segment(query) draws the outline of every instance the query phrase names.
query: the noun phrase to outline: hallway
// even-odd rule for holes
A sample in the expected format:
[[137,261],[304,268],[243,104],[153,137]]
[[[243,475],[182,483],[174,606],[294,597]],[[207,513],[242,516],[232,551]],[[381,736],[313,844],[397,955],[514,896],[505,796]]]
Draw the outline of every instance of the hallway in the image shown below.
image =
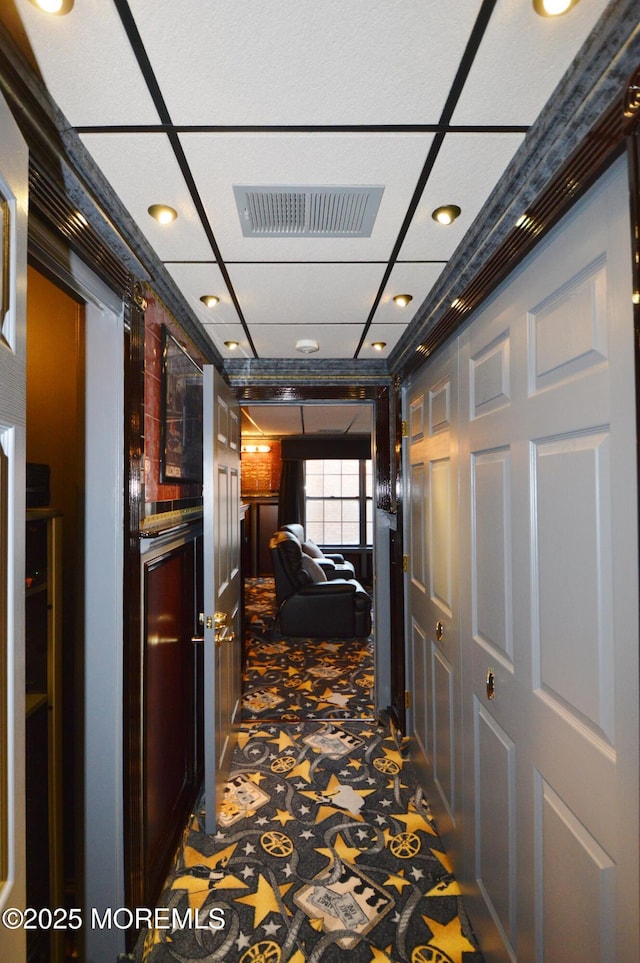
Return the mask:
[[[352,674],[333,679],[331,650],[340,650],[340,644],[324,641],[324,701],[291,716],[291,703],[285,698],[281,715],[277,715],[279,696],[288,690],[272,666],[281,656],[280,638],[269,618],[269,580],[256,580],[247,592],[247,613],[244,718],[257,715],[247,680],[261,676],[272,699],[263,703],[263,720],[241,726],[217,834],[205,834],[201,810],[192,816],[159,903],[166,911],[158,927],[140,936],[134,957],[139,963],[206,960],[276,963],[339,963],[348,954],[357,963],[423,963],[435,959],[457,963],[482,963],[453,875],[403,740],[383,719],[376,721],[358,692],[358,679],[373,677],[361,660]],[[302,677],[297,661],[289,661],[294,686]],[[353,714],[348,708],[350,686],[357,697]],[[344,696],[332,703],[331,690]],[[179,926],[163,928],[170,918]],[[300,648],[286,639],[293,652]],[[301,685],[310,694],[308,680]]]

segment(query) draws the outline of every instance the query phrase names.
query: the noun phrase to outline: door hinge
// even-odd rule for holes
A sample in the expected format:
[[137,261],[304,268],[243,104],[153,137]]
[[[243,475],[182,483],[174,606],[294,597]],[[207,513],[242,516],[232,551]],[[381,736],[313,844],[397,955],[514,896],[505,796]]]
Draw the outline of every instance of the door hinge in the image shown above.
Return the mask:
[[405,690],[404,697],[404,701],[405,709],[410,709],[411,707],[411,694],[410,690]]
[[404,439],[404,437],[408,437],[408,428],[407,421],[402,419],[401,424],[401,435]]
[[408,555],[403,555],[402,558],[402,569],[403,573],[407,573],[409,570],[409,559]]

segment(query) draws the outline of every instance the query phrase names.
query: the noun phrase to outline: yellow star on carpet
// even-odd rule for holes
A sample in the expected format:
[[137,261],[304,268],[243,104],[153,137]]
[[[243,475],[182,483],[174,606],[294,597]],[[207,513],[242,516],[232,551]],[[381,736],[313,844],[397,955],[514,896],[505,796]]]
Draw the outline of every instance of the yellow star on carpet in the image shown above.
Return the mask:
[[253,924],[254,930],[271,912],[280,913],[280,905],[273,888],[264,876],[260,873],[256,892],[242,897],[237,897],[235,901],[239,903],[243,903],[254,908],[254,919]]
[[335,840],[333,848],[316,848],[316,852],[327,857],[331,864],[334,860],[334,855],[337,855],[341,862],[349,864],[354,862],[358,857],[362,855],[362,851],[357,848],[349,847],[339,832]]
[[311,691],[313,687],[313,683],[312,680],[307,680],[307,681],[297,686],[296,687],[296,691]]
[[295,746],[294,740],[283,730],[279,734],[278,738],[270,740],[278,745],[278,751],[281,752],[285,749]]
[[348,765],[358,771],[363,765],[362,761],[358,759],[349,757]]
[[287,774],[287,778],[298,777],[303,778],[307,783],[311,783],[313,781],[310,775],[311,760],[303,760],[303,762],[296,766]]
[[272,817],[271,821],[278,821],[284,827],[286,823],[295,819],[294,815],[289,812],[285,810],[277,809],[277,816]]
[[412,885],[409,881],[404,878],[404,869],[395,874],[390,874],[383,884],[385,886],[394,886],[400,894],[404,888],[404,887]]
[[393,959],[390,954],[392,949],[391,945],[384,950],[379,949],[375,947],[371,947],[372,955],[370,963],[394,963]]
[[299,949],[294,954],[294,955],[290,957],[288,963],[305,963],[305,957]]
[[443,880],[438,883],[430,890],[424,894],[427,897],[457,896],[461,894],[460,887],[455,879],[450,879],[449,881]]
[[405,823],[407,832],[414,832],[421,831],[435,836],[436,834],[431,825],[423,814],[419,812],[412,805],[406,814],[393,814],[393,818]]
[[392,749],[386,748],[383,744],[382,748],[383,752],[387,759],[397,764],[401,770],[404,764],[404,760],[397,748]]
[[144,941],[144,950],[145,954],[154,946],[161,943],[164,935],[166,938],[166,942],[173,942],[173,941],[170,935],[166,934],[166,931],[161,931],[157,929],[153,929],[155,930],[149,931]]
[[438,859],[444,868],[449,874],[453,874],[453,869],[451,861],[449,857],[445,852],[431,848],[430,851],[434,857]]
[[230,846],[209,856],[204,856],[202,853],[190,846],[185,846],[184,851],[184,864],[187,869],[197,865],[202,865],[210,868],[225,867],[237,847],[236,842]]
[[247,778],[255,784],[258,785],[267,777],[263,774],[259,772],[254,772],[256,773],[247,774]]
[[449,957],[455,963],[463,963],[463,953],[476,951],[476,947],[462,934],[460,918],[456,914],[448,924],[443,925],[422,914],[423,920],[433,934],[428,944],[439,949]]
[[311,918],[309,921],[312,928],[321,933],[324,927],[324,922],[323,918]]
[[186,891],[188,895],[188,899],[190,908],[195,909],[201,908],[210,892],[208,881],[195,878],[192,876],[188,875],[175,879],[172,885],[172,890],[182,889]]

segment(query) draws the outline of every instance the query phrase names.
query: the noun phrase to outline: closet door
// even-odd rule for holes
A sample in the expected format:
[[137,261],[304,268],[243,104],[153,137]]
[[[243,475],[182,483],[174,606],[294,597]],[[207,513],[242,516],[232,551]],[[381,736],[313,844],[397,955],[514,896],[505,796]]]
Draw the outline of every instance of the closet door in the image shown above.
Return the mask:
[[[28,153],[26,145],[4,99],[0,96],[0,682],[0,908],[11,907],[23,908],[25,904],[25,820],[24,571],[25,451],[26,391],[25,372],[26,340],[26,308],[25,304],[27,248],[28,174]],[[25,931],[20,927],[14,930],[0,924],[0,959],[20,960],[25,958]]]
[[410,643],[411,727],[417,749],[417,760],[431,789],[429,797],[441,833],[450,852],[455,855],[460,839],[461,744],[457,547],[458,515],[456,437],[457,398],[457,345],[453,343],[433,364],[426,367],[407,393],[409,487],[407,536],[408,554],[408,630]]
[[470,894],[469,908],[487,960],[551,963],[563,960],[599,963],[637,959],[638,938],[638,561],[634,353],[628,244],[628,198],[625,163],[620,161],[567,216],[461,338],[461,369],[465,371],[461,396],[461,516],[469,520],[462,563],[465,733],[465,820],[468,857],[463,875]]

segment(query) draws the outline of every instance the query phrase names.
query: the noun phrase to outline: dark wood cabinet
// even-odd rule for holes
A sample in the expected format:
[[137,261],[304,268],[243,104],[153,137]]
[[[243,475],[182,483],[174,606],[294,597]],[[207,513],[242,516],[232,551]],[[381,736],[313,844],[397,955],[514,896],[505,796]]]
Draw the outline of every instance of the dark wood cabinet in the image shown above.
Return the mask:
[[273,576],[273,567],[269,550],[269,540],[278,527],[278,500],[274,497],[248,500],[248,510],[245,517],[244,536],[246,540],[246,550],[243,545],[244,558],[246,562],[244,573],[245,577]]

